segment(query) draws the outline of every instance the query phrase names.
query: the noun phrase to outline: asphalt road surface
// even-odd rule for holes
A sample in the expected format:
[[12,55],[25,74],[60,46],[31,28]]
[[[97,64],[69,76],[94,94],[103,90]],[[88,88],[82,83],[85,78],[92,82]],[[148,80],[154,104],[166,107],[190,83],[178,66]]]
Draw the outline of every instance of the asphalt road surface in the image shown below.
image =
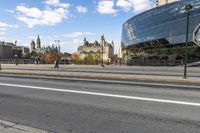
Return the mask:
[[57,133],[196,133],[200,132],[200,91],[196,90],[171,88],[166,85],[166,87],[140,86],[133,85],[107,84],[95,82],[73,81],[65,81],[37,79],[24,79],[0,77],[0,119],[3,120],[19,123],[29,126],[56,132]]

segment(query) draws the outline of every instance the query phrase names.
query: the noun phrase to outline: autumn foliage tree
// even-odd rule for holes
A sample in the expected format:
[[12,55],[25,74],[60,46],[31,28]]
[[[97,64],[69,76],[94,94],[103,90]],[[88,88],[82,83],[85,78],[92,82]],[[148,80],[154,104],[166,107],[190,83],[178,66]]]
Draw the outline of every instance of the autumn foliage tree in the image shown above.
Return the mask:
[[76,53],[75,53],[73,54],[72,55],[72,61],[76,64],[80,59],[80,55]]
[[60,60],[62,58],[62,54],[61,53],[53,52],[49,52],[51,53],[46,53],[45,58],[46,63],[51,63],[56,59]]

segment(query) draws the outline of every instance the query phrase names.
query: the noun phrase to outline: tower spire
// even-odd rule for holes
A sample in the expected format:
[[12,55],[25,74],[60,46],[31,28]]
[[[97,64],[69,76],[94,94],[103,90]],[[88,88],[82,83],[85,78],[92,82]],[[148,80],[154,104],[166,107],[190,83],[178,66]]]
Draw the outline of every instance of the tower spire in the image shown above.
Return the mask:
[[38,34],[37,43],[37,48],[41,48],[41,41],[39,36]]

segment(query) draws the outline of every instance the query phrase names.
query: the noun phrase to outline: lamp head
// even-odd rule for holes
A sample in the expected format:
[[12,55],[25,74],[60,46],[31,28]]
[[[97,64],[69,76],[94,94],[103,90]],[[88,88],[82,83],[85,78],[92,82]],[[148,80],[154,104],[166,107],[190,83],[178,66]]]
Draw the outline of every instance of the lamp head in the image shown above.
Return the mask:
[[193,6],[189,4],[185,6],[185,10],[188,11],[190,11],[193,7]]

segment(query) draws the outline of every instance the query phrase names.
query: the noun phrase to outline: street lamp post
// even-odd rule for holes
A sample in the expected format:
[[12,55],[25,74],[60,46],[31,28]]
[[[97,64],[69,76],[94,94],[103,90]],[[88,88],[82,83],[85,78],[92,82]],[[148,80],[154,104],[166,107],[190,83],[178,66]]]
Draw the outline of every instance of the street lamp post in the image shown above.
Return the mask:
[[188,46],[188,40],[189,26],[189,20],[190,10],[193,8],[192,5],[188,4],[190,5],[186,5],[185,8],[185,9],[187,13],[187,19],[186,32],[186,36],[185,51],[185,56],[184,71],[184,79],[188,78],[187,77],[187,62],[188,54],[187,50]]
[[15,54],[16,63],[15,61],[17,67],[18,64],[17,55],[18,54]]
[[103,58],[104,51],[103,48],[103,43],[102,46],[102,67],[104,67]]

